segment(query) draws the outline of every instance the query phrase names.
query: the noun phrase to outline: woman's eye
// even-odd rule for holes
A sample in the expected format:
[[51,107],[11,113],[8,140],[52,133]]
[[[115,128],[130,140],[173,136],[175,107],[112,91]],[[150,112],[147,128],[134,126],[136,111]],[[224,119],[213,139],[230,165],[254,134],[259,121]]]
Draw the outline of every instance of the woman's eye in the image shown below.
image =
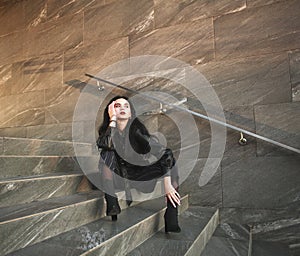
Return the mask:
[[118,103],[114,105],[115,108],[120,107],[120,103],[119,105]]

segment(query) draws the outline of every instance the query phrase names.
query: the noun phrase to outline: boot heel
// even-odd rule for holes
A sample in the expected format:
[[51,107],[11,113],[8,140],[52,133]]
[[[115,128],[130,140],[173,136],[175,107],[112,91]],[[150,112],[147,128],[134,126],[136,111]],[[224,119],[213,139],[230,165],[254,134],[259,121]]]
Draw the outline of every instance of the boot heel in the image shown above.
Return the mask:
[[111,217],[112,221],[117,221],[117,215],[112,215]]

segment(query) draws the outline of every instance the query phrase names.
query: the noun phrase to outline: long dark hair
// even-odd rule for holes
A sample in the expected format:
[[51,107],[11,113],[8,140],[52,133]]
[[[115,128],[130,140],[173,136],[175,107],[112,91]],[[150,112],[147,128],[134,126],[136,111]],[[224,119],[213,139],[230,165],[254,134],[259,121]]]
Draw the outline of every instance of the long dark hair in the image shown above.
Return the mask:
[[122,96],[118,95],[118,96],[113,97],[109,102],[106,107],[103,114],[103,120],[98,130],[99,137],[100,137],[104,136],[106,132],[110,122],[110,119],[108,111],[109,105],[114,101],[121,98],[127,100],[130,106],[131,112],[131,119],[129,119],[127,124],[125,130],[129,128],[129,139],[132,146],[135,150],[136,152],[144,154],[150,151],[149,144],[145,141],[141,140],[141,138],[136,136],[138,130],[143,135],[149,137],[150,135],[147,129],[143,123],[136,117],[136,113],[133,105],[131,101],[126,96]]

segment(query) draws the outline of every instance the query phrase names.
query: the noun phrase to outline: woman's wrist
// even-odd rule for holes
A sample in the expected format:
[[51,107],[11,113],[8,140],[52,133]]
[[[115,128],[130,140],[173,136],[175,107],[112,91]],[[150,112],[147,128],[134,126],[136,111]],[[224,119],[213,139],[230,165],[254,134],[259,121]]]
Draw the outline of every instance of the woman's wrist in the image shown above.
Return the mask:
[[110,118],[111,123],[112,121],[116,122],[117,118],[116,119],[116,115],[112,115]]
[[111,120],[109,126],[110,127],[115,128],[116,126],[116,121],[115,120]]

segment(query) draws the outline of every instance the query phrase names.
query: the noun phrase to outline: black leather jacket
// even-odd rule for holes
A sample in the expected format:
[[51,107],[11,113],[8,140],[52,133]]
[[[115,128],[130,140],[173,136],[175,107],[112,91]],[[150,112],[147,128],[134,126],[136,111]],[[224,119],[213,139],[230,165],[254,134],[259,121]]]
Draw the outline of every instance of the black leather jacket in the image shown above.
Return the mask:
[[155,137],[145,134],[144,135],[140,129],[136,129],[134,133],[130,138],[128,129],[125,129],[123,133],[120,133],[117,128],[108,127],[104,135],[98,137],[97,144],[99,150],[106,151],[114,151],[117,161],[117,170],[113,170],[121,175],[133,180],[148,180],[160,177],[164,175],[169,175],[168,171],[175,165],[175,159],[171,150],[161,145]]

